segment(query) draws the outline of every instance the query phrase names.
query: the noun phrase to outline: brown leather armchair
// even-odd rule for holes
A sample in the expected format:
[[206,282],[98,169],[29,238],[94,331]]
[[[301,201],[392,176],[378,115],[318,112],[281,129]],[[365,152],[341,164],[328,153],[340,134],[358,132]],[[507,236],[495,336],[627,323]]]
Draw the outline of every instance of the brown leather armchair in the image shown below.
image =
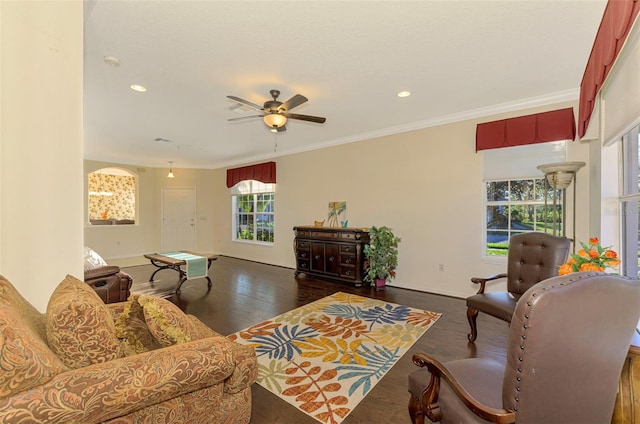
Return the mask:
[[[502,320],[510,323],[517,302],[521,295],[535,284],[550,277],[557,276],[559,266],[566,262],[569,252],[570,240],[564,237],[558,237],[540,232],[530,232],[512,236],[509,243],[507,273],[502,273],[484,278],[475,277],[471,279],[472,283],[480,285],[478,292],[466,300],[467,308],[467,316],[471,331],[468,335],[469,342],[474,342],[477,337],[477,327],[476,320],[479,312],[483,312]],[[486,282],[507,278],[507,292],[485,292]]]
[[91,286],[105,303],[112,303],[123,302],[127,300],[130,294],[130,289],[132,285],[132,278],[126,273],[120,270],[119,266],[109,266],[96,252],[89,248],[85,247],[84,254],[84,282]]
[[410,394],[409,410],[413,424],[423,423],[426,415],[432,422],[451,423],[600,423],[611,422],[621,372],[640,314],[640,282],[618,276],[600,273],[576,273],[547,279],[524,293],[517,304],[509,332],[506,365],[484,358],[461,359],[443,364],[423,353],[413,355],[413,363],[422,368],[410,374],[408,385]]
[[112,303],[123,302],[127,300],[130,294],[130,289],[132,285],[132,278],[126,273],[120,270],[119,266],[103,266],[101,267],[84,271],[84,282],[91,286],[105,303]]

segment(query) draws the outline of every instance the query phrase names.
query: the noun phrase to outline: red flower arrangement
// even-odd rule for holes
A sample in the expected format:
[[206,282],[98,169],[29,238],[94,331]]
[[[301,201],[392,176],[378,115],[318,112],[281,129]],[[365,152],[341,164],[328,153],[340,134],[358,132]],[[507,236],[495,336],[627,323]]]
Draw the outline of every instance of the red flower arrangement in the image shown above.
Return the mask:
[[599,242],[599,238],[589,238],[589,245],[580,242],[582,249],[576,254],[571,254],[567,262],[559,267],[559,275],[569,274],[575,272],[593,271],[602,272],[608,268],[613,268],[619,265],[621,261],[618,257],[616,252],[609,247],[602,247]]

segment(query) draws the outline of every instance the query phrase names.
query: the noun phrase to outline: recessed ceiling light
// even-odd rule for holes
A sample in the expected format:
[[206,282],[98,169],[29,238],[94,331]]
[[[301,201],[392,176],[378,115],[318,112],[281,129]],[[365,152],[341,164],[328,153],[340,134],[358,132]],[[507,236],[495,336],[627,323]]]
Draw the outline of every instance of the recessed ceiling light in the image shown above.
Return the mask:
[[132,84],[131,86],[130,84],[130,88],[135,91],[140,92],[145,92],[147,91],[146,87],[145,87],[141,85],[136,84]]
[[104,63],[110,66],[114,67],[118,67],[120,66],[120,62],[118,58],[113,56],[105,56],[103,60],[104,60]]
[[411,95],[411,92],[409,91],[401,91],[397,93],[397,97],[398,97],[402,98],[407,97]]

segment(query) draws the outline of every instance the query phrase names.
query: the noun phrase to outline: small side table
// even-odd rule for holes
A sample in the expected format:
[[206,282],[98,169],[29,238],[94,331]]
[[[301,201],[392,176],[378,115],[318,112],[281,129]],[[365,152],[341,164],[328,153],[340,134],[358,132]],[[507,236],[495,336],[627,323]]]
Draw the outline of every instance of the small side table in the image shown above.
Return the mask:
[[636,332],[634,336],[624,365],[619,383],[619,387],[612,419],[612,424],[634,424],[640,422],[640,335]]

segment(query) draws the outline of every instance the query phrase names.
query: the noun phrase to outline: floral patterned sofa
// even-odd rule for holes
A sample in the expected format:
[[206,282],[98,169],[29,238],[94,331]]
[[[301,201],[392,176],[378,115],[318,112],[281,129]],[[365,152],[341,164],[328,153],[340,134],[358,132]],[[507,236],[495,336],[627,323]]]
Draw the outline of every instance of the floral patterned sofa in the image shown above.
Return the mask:
[[68,275],[52,294],[45,314],[40,313],[19,294],[9,281],[0,276],[0,423],[248,423],[251,416],[251,385],[258,375],[254,349],[233,342],[212,331],[195,317],[185,314],[169,301],[151,296],[132,295],[127,302],[105,304],[88,285]]

